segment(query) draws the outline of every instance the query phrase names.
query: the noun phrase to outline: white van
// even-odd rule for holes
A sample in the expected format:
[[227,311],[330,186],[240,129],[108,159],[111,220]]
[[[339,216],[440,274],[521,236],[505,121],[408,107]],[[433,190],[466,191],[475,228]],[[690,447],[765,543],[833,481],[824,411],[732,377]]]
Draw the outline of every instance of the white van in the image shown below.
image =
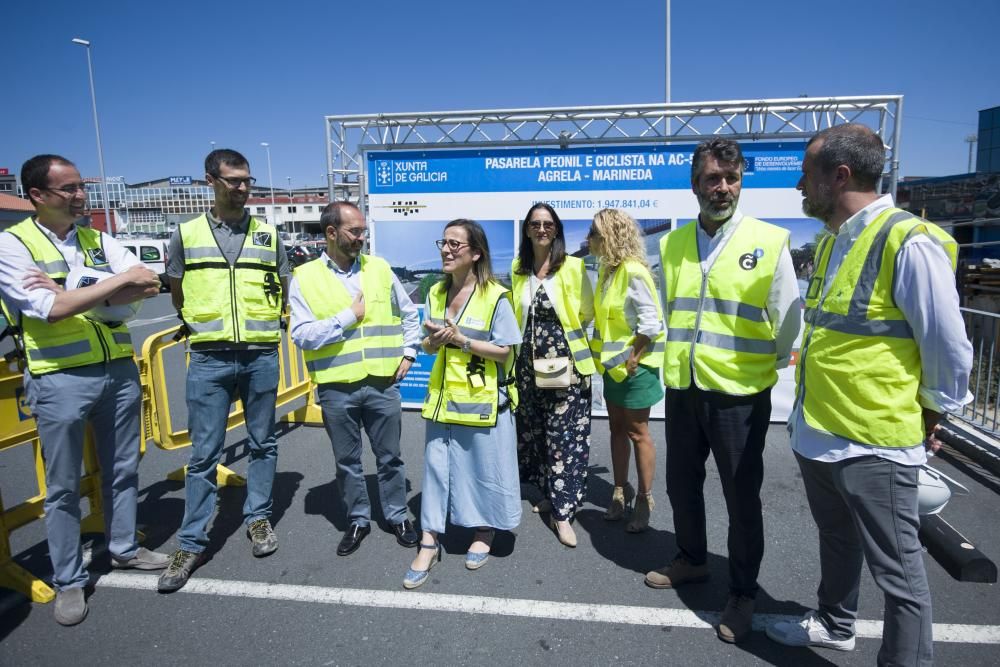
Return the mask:
[[166,268],[168,240],[160,239],[120,239],[121,245],[134,254],[153,271],[159,275],[165,273]]

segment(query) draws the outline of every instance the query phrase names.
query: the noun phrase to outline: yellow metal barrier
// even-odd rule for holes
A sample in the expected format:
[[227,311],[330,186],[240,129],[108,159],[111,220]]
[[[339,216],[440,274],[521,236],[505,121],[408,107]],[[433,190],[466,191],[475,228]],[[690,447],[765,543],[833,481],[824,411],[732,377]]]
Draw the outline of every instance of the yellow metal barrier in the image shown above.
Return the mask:
[[[46,492],[45,468],[35,422],[23,400],[23,375],[14,365],[0,369],[0,451],[23,445],[30,445],[33,451],[34,471],[38,493],[7,510],[0,492],[0,587],[10,588],[25,595],[35,602],[50,602],[54,597],[54,590],[43,581],[13,562],[9,535],[15,530],[43,517]],[[88,426],[85,433],[84,450],[84,471],[80,485],[80,497],[88,500],[89,514],[81,520],[81,533],[104,532],[103,501],[101,490],[100,469],[92,432]],[[145,451],[144,439],[141,438],[140,455]]]
[[[175,429],[169,403],[170,391],[167,385],[165,354],[169,349],[184,343],[173,340],[179,325],[152,335],[144,341],[140,363],[140,375],[144,391],[149,395],[148,408],[144,416],[149,427],[150,437],[158,447],[168,451],[192,445],[188,429]],[[306,404],[281,417],[283,421],[297,423],[322,424],[321,410],[316,402],[314,388],[308,377],[300,349],[284,339],[279,345],[279,380],[276,404],[276,409],[305,396]],[[243,486],[246,482],[244,478],[221,464],[217,466],[217,485]],[[238,399],[228,417],[226,431],[245,424],[243,406]],[[169,473],[168,479],[183,481],[187,466]],[[185,368],[189,363],[189,353],[185,350]]]

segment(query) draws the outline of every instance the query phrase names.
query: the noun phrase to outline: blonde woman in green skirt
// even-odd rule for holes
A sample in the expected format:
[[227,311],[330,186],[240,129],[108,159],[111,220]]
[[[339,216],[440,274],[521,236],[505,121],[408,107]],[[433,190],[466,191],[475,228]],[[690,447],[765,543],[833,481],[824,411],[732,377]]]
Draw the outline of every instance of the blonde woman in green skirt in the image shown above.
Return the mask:
[[[659,371],[663,361],[664,330],[661,311],[652,277],[646,258],[644,238],[635,220],[625,212],[615,209],[603,209],[595,215],[588,236],[590,252],[599,259],[598,285],[595,294],[595,333],[591,345],[598,371],[603,374],[604,396],[610,425],[614,488],[611,502],[604,516],[609,521],[620,521],[634,498],[635,506],[626,528],[628,532],[638,533],[647,529],[654,504],[651,494],[656,462],[655,446],[648,428],[650,408],[663,398],[663,389]],[[634,448],[636,462],[638,495],[629,482],[629,462]]]

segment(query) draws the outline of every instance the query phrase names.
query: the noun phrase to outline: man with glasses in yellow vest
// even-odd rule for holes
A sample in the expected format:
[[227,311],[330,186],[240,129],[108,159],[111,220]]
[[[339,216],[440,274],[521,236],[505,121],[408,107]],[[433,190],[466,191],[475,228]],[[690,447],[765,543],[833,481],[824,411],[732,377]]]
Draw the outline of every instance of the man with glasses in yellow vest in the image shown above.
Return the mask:
[[215,204],[211,211],[178,226],[169,243],[167,268],[174,304],[189,334],[190,360],[187,376],[186,397],[192,450],[185,478],[185,512],[178,538],[180,545],[158,583],[159,592],[177,591],[204,561],[208,540],[208,527],[216,505],[216,471],[223,449],[230,406],[237,396],[242,402],[248,439],[247,497],[242,510],[254,557],[264,557],[276,551],[278,543],[270,521],[277,452],[274,429],[279,367],[280,326],[289,268],[286,252],[274,226],[251,217],[244,208],[254,181],[247,158],[232,149],[213,150],[205,159],[206,180],[214,188]]
[[672,506],[678,553],[670,564],[645,576],[647,586],[667,589],[708,579],[705,501],[703,491],[708,453],[715,457],[728,513],[729,596],[716,631],[720,639],[734,644],[750,635],[764,545],[760,490],[763,479],[763,451],[771,413],[771,389],[777,381],[777,370],[787,366],[800,325],[800,297],[786,230],[744,215],[738,207],[743,180],[744,159],[738,143],[718,137],[698,144],[692,158],[691,181],[700,209],[698,220],[668,233],[661,241],[662,285],[667,336],[664,366],[666,429],[666,476],[668,497]]
[[[88,610],[84,588],[89,582],[80,545],[80,482],[85,430],[90,423],[100,464],[105,527],[112,567],[153,570],[165,568],[168,557],[140,547],[136,539],[141,393],[129,329],[121,322],[106,322],[93,311],[95,307],[126,304],[159,294],[159,277],[110,236],[88,226],[85,221],[87,190],[75,165],[59,155],[38,155],[26,161],[21,170],[22,187],[37,212],[0,234],[0,296],[26,370],[24,377],[25,401],[35,419],[42,450],[46,480],[45,522],[56,597],[54,616],[61,625],[74,625],[84,620]],[[111,276],[88,286],[63,290],[69,271],[83,266]]]
[[885,597],[882,644],[877,659],[878,665],[930,665],[932,661],[932,615],[930,594],[918,534],[918,471],[927,459],[926,450],[941,446],[934,435],[943,413],[957,411],[972,398],[967,388],[973,352],[966,335],[954,277],[957,255],[956,241],[938,227],[896,207],[890,194],[880,196],[878,186],[885,164],[884,141],[867,126],[845,123],[820,132],[808,143],[799,184],[805,213],[824,222],[830,233],[817,246],[814,272],[806,296],[805,326],[796,376],[796,398],[789,424],[791,445],[800,468],[811,512],[819,530],[821,579],[818,591],[818,607],[797,621],[781,621],[766,628],[769,638],[789,646],[819,646],[844,651],[853,649],[862,565],[865,561]]
[[336,550],[340,557],[355,552],[370,532],[371,508],[362,466],[362,425],[368,434],[376,460],[382,513],[402,547],[413,548],[420,540],[407,514],[405,465],[400,455],[401,409],[399,384],[410,370],[421,336],[418,311],[386,260],[362,253],[367,237],[367,223],[360,209],[348,202],[332,202],[322,211],[321,222],[327,241],[326,253],[296,269],[289,289],[292,318],[291,338],[303,350],[307,369],[317,389],[325,426],[333,447],[337,469],[336,478],[347,512],[348,525]]

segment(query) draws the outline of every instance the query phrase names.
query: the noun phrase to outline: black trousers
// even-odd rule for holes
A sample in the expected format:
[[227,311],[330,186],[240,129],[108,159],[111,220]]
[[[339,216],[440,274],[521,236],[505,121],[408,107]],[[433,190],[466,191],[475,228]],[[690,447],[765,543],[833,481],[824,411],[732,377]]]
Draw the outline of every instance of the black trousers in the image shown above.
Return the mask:
[[666,427],[666,476],[668,496],[672,507],[676,540],[681,556],[697,566],[707,562],[707,543],[704,493],[705,464],[710,451],[714,457],[720,477],[729,517],[728,544],[731,593],[754,597],[758,588],[757,580],[764,549],[763,525],[760,492],[763,479],[763,452],[771,411],[771,389],[749,396],[733,396],[699,389],[693,385],[683,390],[667,388],[665,399]]

